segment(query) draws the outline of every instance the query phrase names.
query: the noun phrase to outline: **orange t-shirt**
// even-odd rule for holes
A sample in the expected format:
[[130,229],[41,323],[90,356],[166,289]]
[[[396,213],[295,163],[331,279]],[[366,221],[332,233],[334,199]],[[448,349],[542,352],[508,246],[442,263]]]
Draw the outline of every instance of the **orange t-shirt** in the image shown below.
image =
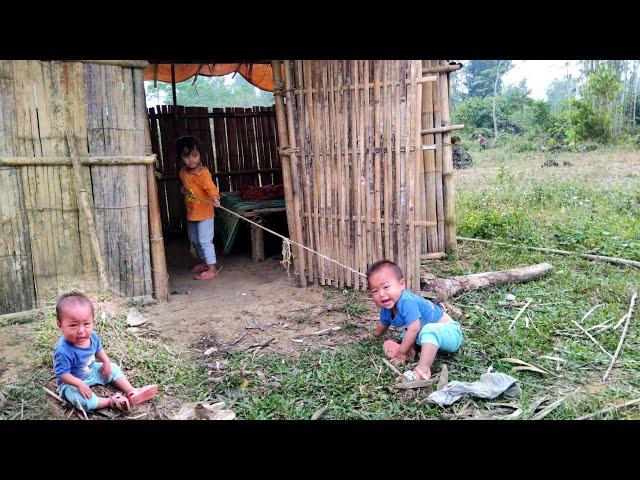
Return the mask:
[[[179,171],[179,176],[186,191],[185,198],[185,204],[187,212],[187,219],[190,221],[201,221],[214,217],[214,209],[212,203],[206,203],[220,198],[219,190],[214,183],[210,171],[205,167],[201,168],[197,173],[187,173],[185,166]],[[190,191],[194,195],[189,195]]]

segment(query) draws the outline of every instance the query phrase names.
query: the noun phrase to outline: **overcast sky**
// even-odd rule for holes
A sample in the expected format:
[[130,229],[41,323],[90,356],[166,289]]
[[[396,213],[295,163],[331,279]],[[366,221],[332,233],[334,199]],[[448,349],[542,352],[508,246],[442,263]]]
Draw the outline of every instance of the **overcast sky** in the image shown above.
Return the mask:
[[505,75],[504,80],[505,84],[518,84],[524,77],[531,92],[531,97],[541,100],[546,99],[546,89],[553,80],[564,77],[567,71],[575,77],[579,74],[579,70],[578,61],[574,60],[514,60],[514,67]]

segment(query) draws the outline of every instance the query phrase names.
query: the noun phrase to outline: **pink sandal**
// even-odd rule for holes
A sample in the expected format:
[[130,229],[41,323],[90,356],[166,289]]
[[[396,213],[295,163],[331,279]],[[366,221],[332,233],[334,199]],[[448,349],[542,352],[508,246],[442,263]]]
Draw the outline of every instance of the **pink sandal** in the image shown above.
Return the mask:
[[396,355],[400,346],[401,345],[392,340],[386,340],[383,344],[383,349],[386,357],[390,359],[394,358]]
[[109,407],[118,409],[122,411],[129,412],[131,409],[131,407],[129,399],[120,393],[117,393],[109,397]]
[[218,275],[217,272],[209,272],[208,269],[204,271],[203,271],[198,275],[194,276],[194,279],[199,280],[211,280],[217,278]]
[[128,394],[129,400],[133,405],[137,405],[141,403],[151,399],[157,394],[158,390],[158,386],[154,384],[155,385],[148,385],[139,389],[135,389]]
[[197,263],[192,269],[191,267],[191,272],[196,273],[200,273],[205,271],[208,270],[208,265],[205,263]]

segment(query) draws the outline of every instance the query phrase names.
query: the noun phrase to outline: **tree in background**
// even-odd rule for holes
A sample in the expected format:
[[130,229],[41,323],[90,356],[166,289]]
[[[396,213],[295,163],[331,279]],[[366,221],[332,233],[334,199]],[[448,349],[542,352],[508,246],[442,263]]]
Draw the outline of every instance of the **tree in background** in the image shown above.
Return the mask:
[[[178,104],[182,106],[202,106],[212,108],[237,107],[246,108],[256,106],[271,106],[275,103],[273,93],[258,89],[245,80],[241,75],[230,74],[233,81],[224,80],[229,76],[217,77],[210,77],[198,76],[195,81],[191,79],[176,84],[176,95]],[[159,82],[155,89],[152,82],[145,82],[145,86],[148,105],[161,103],[172,104],[172,92],[171,83]]]
[[513,68],[513,62],[509,60],[470,60],[464,67],[465,86],[469,97],[483,97],[492,96],[495,90],[501,93],[502,87],[502,78],[507,72]]

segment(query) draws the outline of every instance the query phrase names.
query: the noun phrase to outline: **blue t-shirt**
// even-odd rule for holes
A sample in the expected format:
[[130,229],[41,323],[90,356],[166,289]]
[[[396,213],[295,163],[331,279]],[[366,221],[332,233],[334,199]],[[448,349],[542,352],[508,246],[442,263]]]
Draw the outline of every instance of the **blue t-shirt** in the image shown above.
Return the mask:
[[392,313],[390,309],[381,308],[380,315],[380,322],[384,325],[391,325],[398,328],[405,328],[415,320],[420,319],[420,328],[429,323],[435,323],[439,321],[443,314],[442,308],[419,295],[404,289],[399,299],[395,306],[397,313],[395,317],[392,317]]
[[93,331],[90,338],[90,346],[86,348],[79,347],[68,341],[62,336],[57,344],[54,355],[54,372],[60,384],[59,376],[69,373],[82,380],[86,379],[92,371],[92,366],[95,361],[95,354],[102,350],[102,346],[98,335]]

